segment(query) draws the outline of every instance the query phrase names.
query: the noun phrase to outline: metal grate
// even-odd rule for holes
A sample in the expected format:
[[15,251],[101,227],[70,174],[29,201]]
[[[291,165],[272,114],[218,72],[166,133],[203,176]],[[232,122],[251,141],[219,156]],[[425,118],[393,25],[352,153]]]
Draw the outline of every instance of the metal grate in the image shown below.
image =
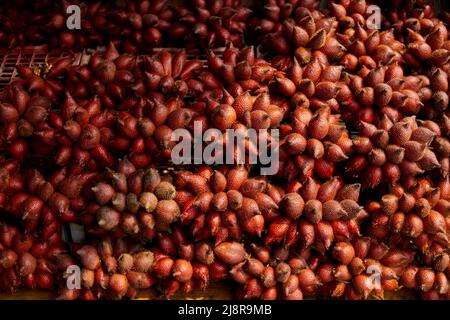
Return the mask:
[[15,66],[18,65],[26,65],[31,66],[43,63],[47,57],[47,52],[43,49],[37,47],[32,49],[17,49],[7,52],[6,54],[0,55],[0,89],[4,88],[7,85],[16,77],[17,73]]
[[[37,46],[35,47],[19,48],[5,52],[7,53],[0,54],[0,90],[7,86],[18,74],[16,68],[17,65],[36,66],[41,65],[50,59],[50,58],[67,56],[72,54],[69,52],[61,52],[53,51],[49,53],[46,46]],[[82,54],[77,54],[75,61],[75,63],[79,63]]]
[[[40,66],[51,58],[74,55],[74,65],[84,65],[89,62],[91,54],[96,51],[104,51],[106,47],[99,47],[95,49],[87,49],[80,53],[62,52],[55,51],[49,52],[48,51],[46,46],[35,47],[19,48],[0,54],[0,92],[18,75],[15,65]],[[207,58],[206,54],[193,51],[187,53],[188,59],[197,59],[203,62],[205,66],[207,63]],[[181,49],[179,48],[154,48],[154,52],[157,53],[163,50],[167,50],[174,52]],[[213,49],[213,52],[219,56],[222,56],[225,48],[219,48]]]

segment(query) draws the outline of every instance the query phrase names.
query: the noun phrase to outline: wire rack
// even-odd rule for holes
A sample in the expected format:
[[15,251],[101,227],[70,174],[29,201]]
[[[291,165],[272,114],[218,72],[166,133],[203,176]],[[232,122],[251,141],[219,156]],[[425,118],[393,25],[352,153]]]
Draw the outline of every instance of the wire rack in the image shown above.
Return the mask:
[[[0,91],[13,81],[18,74],[16,67],[17,65],[34,66],[40,66],[52,58],[68,56],[73,54],[69,52],[64,52],[54,51],[48,52],[47,46],[36,46],[34,47],[18,48],[4,53],[0,53]],[[86,56],[86,52],[75,54],[75,64],[80,63],[84,54]]]
[[45,49],[38,47],[27,49],[16,49],[0,55],[0,90],[10,83],[17,75],[16,65],[26,65],[30,66],[43,63],[47,57],[47,53]]
[[[4,53],[0,53],[0,91],[2,91],[7,85],[11,83],[18,74],[15,67],[18,65],[35,66],[39,66],[43,64],[51,58],[60,57],[71,55],[75,55],[74,65],[81,65],[89,63],[90,55],[95,51],[103,52],[106,49],[103,47],[99,47],[95,49],[87,49],[80,53],[63,52],[55,51],[48,52],[47,46],[36,46],[34,47],[18,48]],[[202,61],[205,66],[207,62],[207,58],[206,54],[193,51],[187,53],[188,59],[196,59]],[[154,53],[157,53],[163,50],[167,50],[171,52],[175,52],[181,48],[153,48]],[[213,52],[221,57],[225,48],[215,48]]]

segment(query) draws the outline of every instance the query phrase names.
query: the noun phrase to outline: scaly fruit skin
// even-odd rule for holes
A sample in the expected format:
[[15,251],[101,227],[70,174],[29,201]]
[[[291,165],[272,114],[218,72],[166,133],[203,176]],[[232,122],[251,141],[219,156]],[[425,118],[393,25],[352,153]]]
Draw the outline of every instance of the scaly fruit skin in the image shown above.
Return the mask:
[[[318,0],[283,1],[277,0],[257,1],[250,9],[237,0],[189,1],[173,9],[164,1],[125,1],[125,5],[94,3],[82,7],[82,31],[63,30],[66,1],[47,10],[41,1],[30,6],[3,4],[8,15],[0,31],[0,46],[11,48],[44,41],[42,34],[51,35],[50,46],[74,50],[104,43],[106,49],[93,52],[88,60],[74,66],[74,55],[52,58],[39,67],[17,66],[18,77],[6,86],[0,102],[0,208],[4,214],[0,220],[0,291],[13,292],[20,288],[58,291],[60,299],[133,299],[139,290],[157,286],[166,297],[200,288],[204,290],[212,279],[236,283],[236,299],[302,300],[304,296],[353,299],[385,298],[385,293],[405,287],[419,293],[423,299],[448,299],[450,208],[450,123],[448,112],[450,42],[447,27],[450,16],[444,13],[438,18],[426,1],[396,0],[375,29],[368,11],[372,3],[363,0],[328,2],[328,10],[320,10]],[[180,147],[174,136],[192,141],[209,129],[216,129],[219,145],[228,146],[231,130],[245,134],[257,130],[259,140],[245,139],[243,148],[224,149],[213,154],[219,159],[233,158],[234,164],[175,164],[173,153]],[[276,154],[276,174],[266,176],[250,158],[259,155],[265,141]],[[67,289],[66,280],[69,266],[80,266],[81,289]],[[63,241],[62,224],[82,225],[86,236],[73,232],[70,245]],[[168,44],[185,48],[178,50],[153,48]],[[26,33],[18,21],[30,21]],[[204,54],[206,61],[191,58],[196,53]],[[197,152],[203,153],[211,144],[205,142]],[[380,275],[374,288],[372,274]],[[36,27],[47,16],[48,24]]]

